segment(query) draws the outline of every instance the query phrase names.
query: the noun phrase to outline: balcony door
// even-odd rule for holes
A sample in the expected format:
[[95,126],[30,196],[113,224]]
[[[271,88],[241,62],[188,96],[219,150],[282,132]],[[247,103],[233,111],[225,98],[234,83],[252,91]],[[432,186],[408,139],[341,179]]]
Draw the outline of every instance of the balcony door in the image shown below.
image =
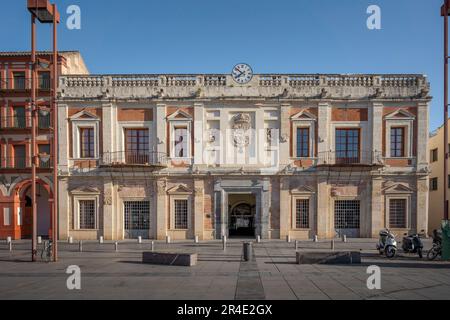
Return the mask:
[[356,164],[360,162],[360,129],[336,129],[336,164]]
[[146,164],[150,162],[149,153],[149,129],[125,129],[126,140],[125,151],[125,156],[126,164]]

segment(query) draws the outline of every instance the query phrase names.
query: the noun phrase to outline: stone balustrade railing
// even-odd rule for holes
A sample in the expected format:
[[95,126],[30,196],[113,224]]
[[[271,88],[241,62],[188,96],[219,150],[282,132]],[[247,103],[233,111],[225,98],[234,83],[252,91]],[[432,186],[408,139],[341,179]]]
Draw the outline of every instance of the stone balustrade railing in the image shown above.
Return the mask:
[[236,83],[230,75],[219,74],[199,75],[137,75],[65,75],[60,77],[60,88],[61,97],[75,97],[96,98],[100,96],[123,98],[172,98],[251,97],[272,97],[287,98],[292,97],[321,98],[378,98],[409,98],[413,97],[428,98],[429,86],[426,76],[414,74],[388,74],[384,75],[370,74],[351,75],[343,74],[268,74],[256,75],[248,84],[242,85]]

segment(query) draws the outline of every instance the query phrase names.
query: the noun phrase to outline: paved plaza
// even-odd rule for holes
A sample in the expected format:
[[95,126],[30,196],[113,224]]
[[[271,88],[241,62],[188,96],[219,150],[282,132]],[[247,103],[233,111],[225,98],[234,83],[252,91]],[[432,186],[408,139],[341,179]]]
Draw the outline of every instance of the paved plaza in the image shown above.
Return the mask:
[[[100,244],[92,242],[83,244],[83,252],[78,252],[78,244],[60,243],[60,261],[56,263],[29,263],[29,242],[15,242],[12,254],[4,242],[0,243],[0,299],[117,299],[228,300],[290,299],[295,300],[328,299],[338,300],[345,299],[450,299],[450,263],[439,261],[431,262],[400,253],[396,259],[390,260],[379,256],[374,249],[377,240],[357,239],[347,243],[337,242],[336,249],[362,250],[363,260],[361,265],[295,265],[295,244],[278,241],[270,241],[254,244],[255,262],[242,262],[242,240],[229,241],[227,250],[223,251],[221,241],[202,242],[198,244],[191,242],[178,242],[170,244],[155,241],[155,250],[163,252],[190,252],[199,254],[198,266],[192,267],[158,266],[141,264],[142,252],[150,250],[150,242],[119,242],[119,252],[115,252],[113,243]],[[366,285],[368,275],[367,268],[372,265],[380,266],[382,273],[382,290],[369,290]],[[67,277],[66,268],[72,265],[80,266],[82,290],[68,290],[66,284]],[[299,242],[299,250],[330,250],[330,242]],[[432,245],[426,241],[426,249]]]

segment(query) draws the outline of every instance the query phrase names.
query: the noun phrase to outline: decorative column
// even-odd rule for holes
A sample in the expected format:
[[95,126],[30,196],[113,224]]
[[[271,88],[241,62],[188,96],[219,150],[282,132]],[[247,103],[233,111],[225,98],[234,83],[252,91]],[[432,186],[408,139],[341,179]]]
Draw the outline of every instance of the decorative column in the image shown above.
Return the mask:
[[269,222],[270,217],[269,210],[271,206],[270,183],[269,179],[264,179],[262,183],[263,185],[261,189],[261,197],[260,201],[261,205],[260,213],[261,211],[260,226],[260,235],[262,239],[269,239],[269,232],[270,220]]
[[224,201],[223,196],[224,192],[221,186],[221,181],[222,180],[218,179],[214,181],[214,210],[215,232],[215,238],[217,239],[221,239],[224,232],[225,232],[225,228],[223,220],[224,219],[223,214],[223,208],[227,206],[227,205]]
[[429,159],[428,143],[429,139],[429,106],[427,102],[419,103],[418,104],[417,127],[417,142],[415,142],[417,145],[417,171],[426,171],[428,167]]
[[330,111],[331,109],[329,103],[319,103],[318,108],[318,151],[319,155],[322,153],[330,151],[332,145],[331,140],[330,142],[331,137],[329,133],[330,121]]
[[200,240],[204,239],[204,180],[195,180],[194,183],[194,236],[198,236]]
[[156,151],[162,154],[167,154],[168,148],[167,150],[166,118],[166,105],[162,104],[158,104],[156,107],[156,113],[154,122],[156,135],[156,143],[157,149]]
[[429,201],[429,180],[427,175],[420,175],[417,179],[417,203],[416,214],[417,222],[416,224],[417,228],[416,233],[421,233],[423,229],[427,234],[428,230],[428,223]]
[[203,139],[204,135],[204,130],[206,130],[206,126],[204,124],[204,104],[195,103],[194,106],[194,121],[193,126],[194,148],[194,165],[204,165],[203,150],[204,143]]
[[280,219],[280,239],[285,239],[288,234],[289,236],[290,224],[291,203],[290,190],[290,177],[281,177],[280,180],[280,215],[279,213]]
[[383,103],[373,103],[372,108],[369,109],[370,114],[371,118],[370,125],[371,123],[371,128],[372,136],[372,150],[377,151],[381,153],[385,153],[382,146],[382,142],[384,134],[383,129]]

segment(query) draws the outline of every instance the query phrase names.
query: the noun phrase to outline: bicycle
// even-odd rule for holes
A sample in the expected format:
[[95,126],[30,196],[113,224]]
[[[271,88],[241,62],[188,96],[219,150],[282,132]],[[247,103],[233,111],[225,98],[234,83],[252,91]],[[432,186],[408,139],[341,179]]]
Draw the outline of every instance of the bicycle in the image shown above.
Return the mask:
[[49,241],[44,241],[43,246],[43,248],[41,254],[41,259],[46,262],[50,262],[52,258],[53,252],[53,244],[51,240]]

